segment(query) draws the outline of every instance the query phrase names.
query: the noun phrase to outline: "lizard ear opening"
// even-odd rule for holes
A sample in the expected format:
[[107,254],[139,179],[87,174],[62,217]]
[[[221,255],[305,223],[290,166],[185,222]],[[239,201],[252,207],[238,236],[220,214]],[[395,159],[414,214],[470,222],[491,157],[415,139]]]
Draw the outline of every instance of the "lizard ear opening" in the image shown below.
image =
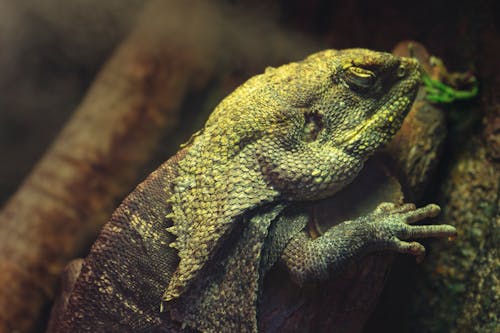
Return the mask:
[[307,142],[311,142],[316,140],[320,131],[324,128],[324,123],[323,116],[317,112],[313,111],[309,111],[304,114],[305,119],[302,136],[303,141]]

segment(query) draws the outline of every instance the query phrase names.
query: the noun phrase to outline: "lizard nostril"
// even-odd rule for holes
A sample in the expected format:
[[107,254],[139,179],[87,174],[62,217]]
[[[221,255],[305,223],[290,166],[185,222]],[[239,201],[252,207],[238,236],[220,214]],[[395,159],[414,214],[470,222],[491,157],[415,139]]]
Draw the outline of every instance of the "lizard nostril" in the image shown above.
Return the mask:
[[406,69],[404,65],[400,65],[397,70],[396,75],[400,78],[404,77],[406,74]]

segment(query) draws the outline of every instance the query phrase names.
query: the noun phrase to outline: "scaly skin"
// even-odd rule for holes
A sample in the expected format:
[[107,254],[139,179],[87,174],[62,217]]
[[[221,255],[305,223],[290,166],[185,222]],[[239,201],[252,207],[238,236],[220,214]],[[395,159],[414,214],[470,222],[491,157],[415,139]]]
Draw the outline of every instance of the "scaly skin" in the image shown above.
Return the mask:
[[210,332],[256,332],[258,291],[264,274],[279,259],[286,264],[295,280],[300,282],[323,278],[365,253],[385,250],[422,255],[423,247],[417,243],[404,241],[416,237],[450,236],[456,232],[452,226],[413,226],[408,224],[437,214],[438,208],[434,205],[415,210],[414,206],[382,205],[369,216],[339,224],[315,240],[309,239],[303,231],[308,219],[306,211],[297,211],[292,203],[296,201],[312,201],[332,195],[354,179],[368,157],[389,141],[399,128],[415,97],[420,77],[420,68],[415,60],[362,49],[328,50],[314,54],[302,61],[267,70],[264,74],[253,77],[222,101],[212,114],[203,130],[194,135],[186,147],[162,166],[134,191],[115,212],[86,259],[63,310],[54,315],[54,331],[136,331],[161,327],[165,330],[178,331],[189,328]]

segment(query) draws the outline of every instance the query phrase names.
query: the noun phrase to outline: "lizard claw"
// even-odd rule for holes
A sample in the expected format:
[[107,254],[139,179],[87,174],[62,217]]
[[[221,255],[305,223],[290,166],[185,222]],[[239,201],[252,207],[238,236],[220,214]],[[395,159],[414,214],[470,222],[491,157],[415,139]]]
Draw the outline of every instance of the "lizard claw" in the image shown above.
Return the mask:
[[375,249],[395,251],[395,252],[411,254],[415,256],[418,262],[422,261],[425,255],[425,247],[416,241],[407,241],[415,238],[444,237],[452,238],[456,237],[457,231],[452,225],[411,225],[426,218],[436,217],[440,212],[440,207],[434,204],[430,204],[420,208],[416,209],[414,204],[408,204],[398,205],[387,203],[383,203],[376,208],[372,215],[372,228],[374,229]]

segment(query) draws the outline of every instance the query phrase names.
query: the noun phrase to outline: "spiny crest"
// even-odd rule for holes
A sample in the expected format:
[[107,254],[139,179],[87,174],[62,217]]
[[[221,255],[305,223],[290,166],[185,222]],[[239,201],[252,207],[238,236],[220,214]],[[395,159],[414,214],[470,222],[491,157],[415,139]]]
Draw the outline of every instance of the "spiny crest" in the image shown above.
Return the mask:
[[[271,201],[277,194],[273,189],[267,189],[264,181],[259,182],[260,172],[254,158],[249,154],[238,154],[236,150],[228,138],[221,140],[211,140],[203,135],[196,138],[187,155],[179,164],[179,175],[174,182],[174,193],[169,200],[173,211],[169,216],[174,223],[167,231],[175,235],[177,239],[169,245],[177,250],[180,261],[178,267],[174,274],[164,295],[164,300],[168,301],[176,298],[181,295],[190,281],[195,278],[198,273],[212,256],[222,241],[233,228],[237,218],[245,211],[262,203]],[[245,149],[251,150],[249,146]]]

